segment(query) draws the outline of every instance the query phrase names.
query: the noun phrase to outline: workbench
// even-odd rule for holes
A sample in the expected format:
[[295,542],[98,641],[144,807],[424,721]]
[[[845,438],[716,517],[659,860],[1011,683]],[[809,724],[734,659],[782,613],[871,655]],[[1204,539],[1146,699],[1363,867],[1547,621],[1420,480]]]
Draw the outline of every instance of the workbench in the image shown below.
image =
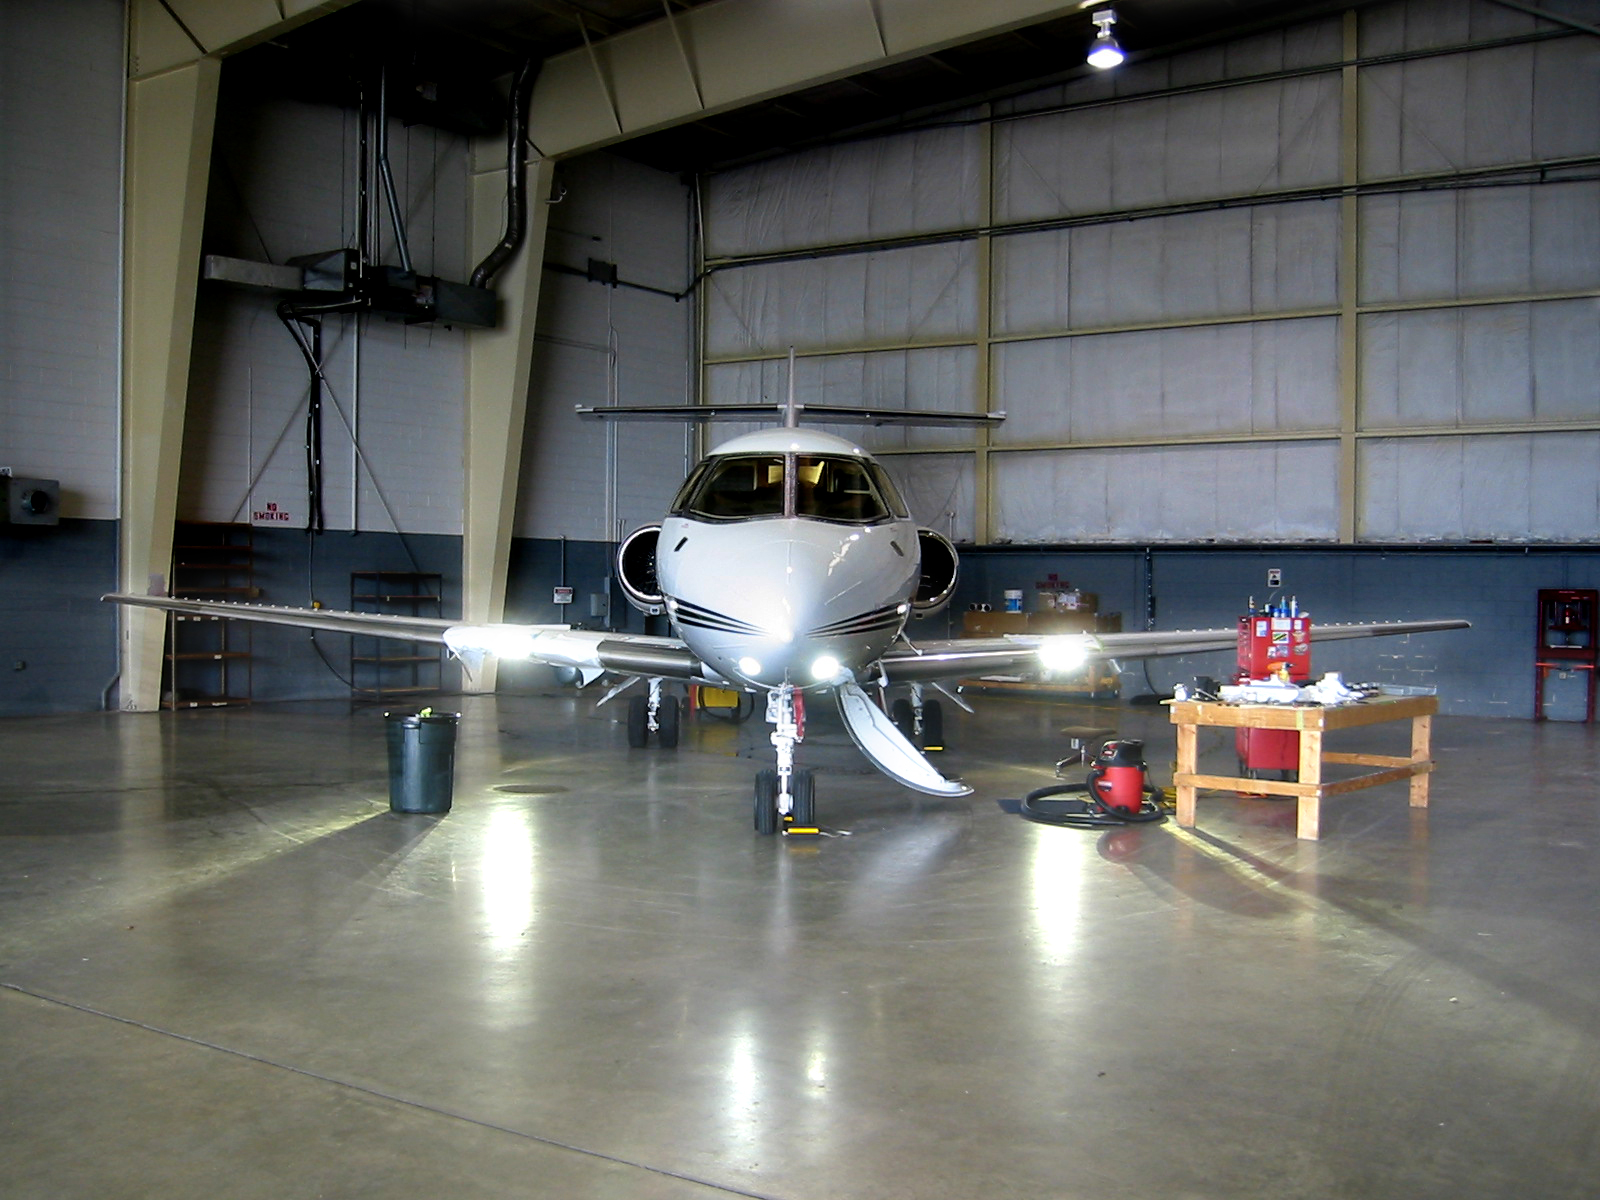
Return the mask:
[[[1431,720],[1438,708],[1435,695],[1374,698],[1351,704],[1328,707],[1304,705],[1237,704],[1197,701],[1172,702],[1170,719],[1177,728],[1177,824],[1192,827],[1196,819],[1196,792],[1201,787],[1293,797],[1298,801],[1297,837],[1310,840],[1319,839],[1321,802],[1326,797],[1409,778],[1411,808],[1427,808],[1429,795]],[[1296,731],[1299,735],[1298,783],[1197,774],[1198,729],[1202,726]],[[1328,732],[1405,719],[1412,721],[1411,757],[1324,751],[1323,738]],[[1323,764],[1340,764],[1382,768],[1352,778],[1323,783]]]

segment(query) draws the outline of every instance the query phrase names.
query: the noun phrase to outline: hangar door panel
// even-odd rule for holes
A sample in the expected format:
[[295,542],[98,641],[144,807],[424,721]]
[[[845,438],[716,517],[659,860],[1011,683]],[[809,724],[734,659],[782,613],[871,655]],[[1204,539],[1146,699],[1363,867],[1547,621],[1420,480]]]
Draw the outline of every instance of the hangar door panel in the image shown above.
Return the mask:
[[1332,442],[1311,441],[1275,444],[1238,444],[997,454],[993,460],[997,537],[1016,542],[1333,540],[1338,528],[1336,501],[1337,449]]
[[970,241],[785,262],[749,265],[715,272],[707,282],[706,349],[710,358],[756,353],[786,353],[789,346],[804,350],[970,337],[976,322],[977,290],[974,247]]
[[979,129],[975,126],[925,131],[889,138],[821,148],[724,173],[712,179],[705,198],[706,253],[708,258],[756,254],[973,226],[980,217]]
[[918,524],[927,526],[947,535],[955,542],[970,542],[974,536],[975,473],[971,457],[960,455],[910,455],[887,456],[883,463],[892,475]]
[[[971,345],[816,356],[796,359],[795,396],[800,405],[824,404],[895,409],[908,408],[970,413],[975,384],[977,351]],[[788,391],[786,359],[711,364],[706,371],[706,400],[711,403],[783,403]],[[933,427],[889,426],[851,425],[819,426],[873,450],[970,443],[971,431]],[[756,425],[718,424],[713,441],[730,440],[736,428],[760,428]]]
[[1362,318],[1362,383],[1364,427],[1374,430],[1432,427],[1454,428],[1539,421],[1600,420],[1600,300],[1585,299],[1375,314]]
[[1269,207],[1245,208],[1030,233],[995,240],[995,332],[1002,335],[1089,329],[1148,322],[1267,314],[1337,305],[1339,204],[1332,200]]
[[1339,81],[1334,74],[1224,88],[1210,93],[1136,100],[1109,106],[1017,120],[998,126],[995,134],[997,219],[1013,221],[1110,212],[1146,205],[1184,202],[1338,182]]
[[1325,431],[1338,427],[1338,347],[1336,318],[1306,319],[1036,340],[996,348],[997,401],[1009,416],[993,435],[997,445],[1210,435]]
[[1361,296],[1363,303],[1476,299],[1593,288],[1600,279],[1600,182],[1574,182],[1373,196],[1361,200],[1362,277]]
[[1452,540],[1533,541],[1592,541],[1600,527],[1600,433],[1552,433],[1371,439],[1361,445],[1362,488],[1359,535],[1374,541]]
[[1575,37],[1369,67],[1362,71],[1360,159],[1364,178],[1380,178],[1589,154],[1600,150],[1600,91],[1593,83],[1600,66],[1600,40]]

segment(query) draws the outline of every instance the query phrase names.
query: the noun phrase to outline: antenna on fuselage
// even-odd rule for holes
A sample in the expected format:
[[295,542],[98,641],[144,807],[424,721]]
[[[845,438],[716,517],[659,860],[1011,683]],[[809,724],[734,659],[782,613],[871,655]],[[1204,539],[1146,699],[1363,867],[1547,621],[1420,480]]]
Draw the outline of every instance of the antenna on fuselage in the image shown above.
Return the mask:
[[787,389],[784,424],[785,428],[797,428],[799,424],[799,409],[795,397],[795,350],[792,344],[788,349],[787,366]]

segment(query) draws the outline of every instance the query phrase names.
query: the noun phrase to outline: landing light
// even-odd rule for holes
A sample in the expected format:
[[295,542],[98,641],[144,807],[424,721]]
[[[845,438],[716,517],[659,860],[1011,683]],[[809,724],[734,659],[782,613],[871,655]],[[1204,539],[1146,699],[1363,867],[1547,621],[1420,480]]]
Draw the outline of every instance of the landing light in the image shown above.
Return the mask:
[[481,653],[508,660],[530,658],[534,652],[534,637],[528,630],[511,627],[452,627],[445,632],[444,641],[454,654],[460,655],[464,653]]
[[812,663],[811,670],[812,677],[819,682],[831,680],[839,676],[841,665],[838,659],[829,655],[824,655],[819,657]]
[[1084,665],[1088,660],[1090,648],[1085,639],[1077,636],[1058,636],[1043,638],[1037,648],[1037,654],[1043,666],[1050,671],[1072,671]]
[[763,665],[752,657],[746,656],[739,659],[737,664],[739,671],[747,677],[754,677],[760,675]]

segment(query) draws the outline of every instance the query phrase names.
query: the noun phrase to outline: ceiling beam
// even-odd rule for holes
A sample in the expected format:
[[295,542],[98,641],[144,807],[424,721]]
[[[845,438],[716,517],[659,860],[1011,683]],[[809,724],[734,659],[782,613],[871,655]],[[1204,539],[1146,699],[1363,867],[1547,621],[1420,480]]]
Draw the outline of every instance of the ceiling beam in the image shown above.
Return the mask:
[[534,90],[529,137],[545,156],[568,156],[988,36],[1080,11],[1076,0],[892,0],[810,0],[804,4],[766,4],[745,0],[718,0],[546,60]]
[[209,56],[221,57],[236,53],[352,3],[354,0],[129,0],[129,80],[137,81]]

